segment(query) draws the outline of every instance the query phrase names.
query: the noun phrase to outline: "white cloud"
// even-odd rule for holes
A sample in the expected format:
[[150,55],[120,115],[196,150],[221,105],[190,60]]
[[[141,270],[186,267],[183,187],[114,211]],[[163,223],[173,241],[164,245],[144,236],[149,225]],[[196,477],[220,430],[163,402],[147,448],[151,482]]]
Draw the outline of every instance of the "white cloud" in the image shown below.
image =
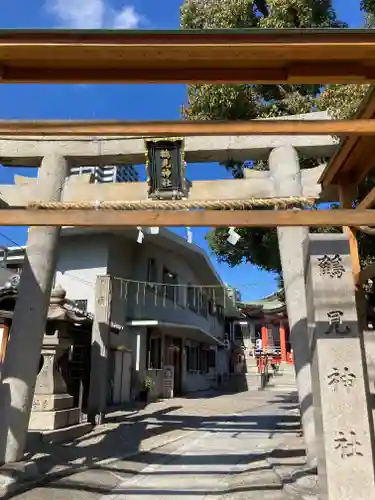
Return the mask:
[[77,29],[78,28],[91,28],[93,29],[102,27],[104,17],[105,7],[104,2],[101,0],[53,0],[52,2],[48,2],[47,6],[52,13],[57,17],[62,25],[68,27]]
[[133,29],[138,28],[143,19],[136,11],[133,5],[126,5],[119,9],[114,9],[104,0],[48,0],[46,6],[48,11],[58,18],[60,27],[79,29],[97,29],[104,28],[127,29]]
[[113,22],[113,28],[118,29],[134,29],[138,27],[142,21],[142,17],[136,12],[134,6],[126,6],[120,11],[115,14]]

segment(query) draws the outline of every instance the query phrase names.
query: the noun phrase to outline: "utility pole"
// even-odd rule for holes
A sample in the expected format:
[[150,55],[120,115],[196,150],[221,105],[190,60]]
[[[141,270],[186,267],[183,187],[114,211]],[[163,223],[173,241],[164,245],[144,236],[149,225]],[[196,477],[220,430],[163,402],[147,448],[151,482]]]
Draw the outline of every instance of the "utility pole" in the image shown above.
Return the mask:
[[[61,227],[32,227],[29,232],[25,256],[11,330],[2,371],[2,379],[0,389],[0,463],[4,464],[21,460],[24,453],[35,386],[41,355],[42,343],[58,253],[58,246]],[[65,179],[68,173],[67,163],[64,157],[56,154],[51,154],[43,158],[39,169],[37,187],[38,199],[45,201],[60,201]]]

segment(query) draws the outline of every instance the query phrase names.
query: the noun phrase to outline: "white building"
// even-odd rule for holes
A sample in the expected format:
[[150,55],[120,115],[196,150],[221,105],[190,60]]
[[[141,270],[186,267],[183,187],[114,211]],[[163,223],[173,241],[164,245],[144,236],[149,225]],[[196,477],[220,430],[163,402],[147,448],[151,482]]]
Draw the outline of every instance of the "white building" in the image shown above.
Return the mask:
[[74,175],[91,174],[95,183],[130,182],[139,182],[139,175],[137,169],[132,165],[88,166],[83,166],[76,166],[72,167],[70,171],[70,175]]
[[[61,285],[67,292],[67,297],[89,312],[95,313],[95,283],[97,276],[110,275],[112,279],[112,298],[111,321],[123,327],[121,331],[110,335],[110,348],[109,403],[124,401],[129,398],[129,390],[124,386],[130,385],[134,394],[138,394],[147,375],[153,382],[152,395],[159,398],[163,393],[165,367],[172,367],[174,394],[207,389],[216,385],[229,371],[229,353],[225,348],[225,317],[240,317],[233,297],[229,297],[227,288],[218,276],[205,252],[196,245],[187,243],[184,239],[164,228],[156,235],[146,234],[142,244],[137,244],[137,229],[103,231],[99,229],[67,228],[63,230],[54,286]],[[8,251],[7,266],[15,270],[22,266],[24,248],[10,247]],[[124,357],[129,349],[132,354],[132,375],[124,373]]]

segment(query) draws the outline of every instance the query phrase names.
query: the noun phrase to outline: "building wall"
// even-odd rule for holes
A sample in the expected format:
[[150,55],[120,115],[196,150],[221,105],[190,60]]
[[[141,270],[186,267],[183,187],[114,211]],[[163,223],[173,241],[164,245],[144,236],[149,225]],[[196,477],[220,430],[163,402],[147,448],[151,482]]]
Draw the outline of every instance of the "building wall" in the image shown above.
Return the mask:
[[125,346],[132,351],[135,347],[134,340],[134,330],[126,326],[126,321],[128,314],[129,295],[121,279],[132,279],[134,272],[134,265],[136,258],[136,247],[129,239],[113,236],[108,236],[106,242],[108,246],[108,252],[107,273],[113,277],[112,286],[112,299],[111,320],[119,325],[123,326],[123,331],[118,334],[111,334],[111,347]]
[[[132,351],[132,363],[131,376],[132,396],[138,393],[146,375],[151,377],[153,381],[152,398],[161,397],[163,389],[163,370],[149,370],[147,364],[147,328],[126,326],[127,321],[131,319],[149,320],[158,320],[169,323],[180,323],[199,327],[220,338],[224,338],[224,322],[220,322],[217,318],[208,314],[207,318],[183,306],[186,302],[186,287],[180,287],[176,303],[155,295],[155,289],[146,287],[149,258],[153,258],[156,263],[157,274],[155,281],[161,283],[163,276],[163,267],[177,274],[179,283],[199,285],[199,278],[184,257],[161,248],[151,241],[140,244],[127,238],[109,236],[102,239],[107,247],[107,252],[100,253],[102,261],[106,258],[106,266],[100,267],[100,274],[109,274],[114,278],[112,284],[112,303],[111,320],[123,326],[123,330],[118,334],[111,334],[111,349],[125,347]],[[184,355],[182,361],[182,390],[186,392],[208,389],[216,384],[218,374],[227,373],[228,367],[227,352],[220,351],[217,357],[217,369],[212,374],[207,374],[187,372]],[[63,285],[67,290],[69,298],[77,298],[71,294],[71,287],[74,283],[65,281]],[[90,245],[92,254],[94,241],[84,241],[80,242],[82,249]],[[87,278],[86,273],[76,272],[75,276]],[[75,253],[82,263],[82,255],[85,251]],[[92,296],[89,303],[93,308],[94,291],[92,288]],[[97,276],[91,276],[93,283]],[[73,264],[74,258],[68,263]]]
[[204,391],[216,386],[216,376],[212,376],[205,374],[197,373],[192,373],[184,372],[183,377],[183,388],[184,392],[189,392]]
[[[217,317],[207,314],[207,317],[186,307],[187,287],[180,287],[175,302],[156,295],[154,288],[146,287],[146,283],[135,284],[136,281],[146,282],[149,259],[153,258],[156,263],[157,275],[155,281],[161,283],[163,279],[163,267],[178,275],[178,283],[196,285],[200,284],[199,276],[186,258],[176,253],[157,246],[157,238],[144,241],[142,245],[131,239],[113,235],[100,234],[63,237],[61,241],[56,274],[55,285],[59,284],[66,290],[68,298],[72,300],[87,299],[87,312],[95,313],[95,284],[97,276],[109,274],[113,277],[111,321],[124,327],[119,334],[111,334],[110,351],[126,349],[131,351],[132,364],[131,371],[131,391],[133,395],[138,392],[146,374],[154,379],[153,396],[157,397],[162,394],[163,382],[163,370],[147,370],[147,327],[130,327],[126,324],[129,319],[151,319],[171,323],[187,324],[204,330],[222,339],[224,335],[224,321],[219,321]],[[217,369],[209,374],[187,372],[183,349],[182,370],[182,388],[184,392],[208,389],[216,384],[217,373],[225,373],[227,361],[217,356]],[[194,337],[201,337],[200,342],[205,342],[205,336],[194,330]],[[115,380],[118,370],[115,365],[112,371]],[[114,354],[113,359],[118,359],[119,355]]]
[[60,243],[55,282],[55,286],[60,285],[67,291],[67,297],[71,300],[76,300],[87,299],[87,312],[94,313],[95,301],[95,284],[97,276],[107,274],[108,247],[104,237],[97,235],[88,235],[86,236],[79,236],[60,239]]
[[[94,235],[64,236],[61,240],[55,281],[55,285],[59,284],[66,289],[68,298],[74,300],[87,299],[89,312],[94,313],[95,289],[96,276],[109,274],[127,280],[147,281],[147,268],[149,258],[155,258],[157,266],[157,281],[162,282],[163,265],[171,271],[177,273],[179,282],[185,284],[199,285],[200,281],[198,273],[193,270],[190,262],[176,253],[157,246],[157,239],[146,241],[141,245],[128,238],[100,234]],[[133,319],[154,319],[174,323],[183,323],[193,325],[203,329],[220,338],[224,336],[224,322],[218,320],[216,316],[207,315],[207,318],[185,306],[187,291],[186,287],[180,287],[176,303],[160,296],[155,297],[155,288],[146,287],[145,284],[121,285],[120,280],[114,281],[112,319],[117,323],[124,325],[126,317]],[[21,251],[19,259],[21,267],[23,258]],[[10,258],[8,264],[16,264]]]
[[[142,285],[134,285],[130,294],[130,300],[128,306],[128,314],[131,319],[153,319],[166,322],[188,324],[201,328],[220,338],[224,338],[224,322],[220,322],[216,316],[207,315],[207,318],[186,307],[187,287],[178,287],[178,294],[175,303],[159,294],[156,287],[149,287]],[[184,257],[161,248],[151,243],[137,244],[136,258],[134,262],[134,279],[146,282],[149,258],[155,259],[157,267],[157,282],[162,283],[163,267],[177,274],[179,283],[186,284],[199,285],[199,276],[195,274],[189,263]]]
[[[209,389],[217,386],[217,369],[213,368],[207,373],[202,373],[199,371],[188,371],[187,366],[187,362],[185,352],[185,346],[190,343],[190,339],[186,337],[182,337],[181,370],[181,390],[182,394],[190,392],[201,391]],[[154,398],[162,397],[163,393],[163,386],[164,368],[168,365],[165,348],[166,336],[163,332],[159,332],[162,339],[162,362],[161,369],[149,369],[147,365],[147,332],[145,331],[140,337],[142,341],[140,370],[138,374],[139,380],[142,381],[146,375],[151,378],[153,382],[153,387],[150,396]],[[167,335],[172,335],[169,331]],[[220,359],[219,364],[220,367]]]
[[209,373],[191,372],[187,371],[186,360],[185,354],[183,357],[183,361],[182,384],[183,392],[187,392],[204,391],[217,386],[218,364],[220,367],[220,360],[218,360],[218,350],[216,353],[216,368]]
[[115,166],[75,166],[71,168],[70,175],[75,175],[92,174],[94,182],[104,183],[113,182],[139,182],[139,175],[137,170],[135,166],[129,165],[117,165]]

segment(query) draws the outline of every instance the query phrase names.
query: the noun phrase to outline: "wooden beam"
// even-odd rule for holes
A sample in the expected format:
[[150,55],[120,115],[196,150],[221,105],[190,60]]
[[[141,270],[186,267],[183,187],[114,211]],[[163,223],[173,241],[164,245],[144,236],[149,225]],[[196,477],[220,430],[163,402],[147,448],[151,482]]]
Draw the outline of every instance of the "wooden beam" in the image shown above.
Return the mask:
[[[350,254],[352,267],[353,280],[355,288],[355,297],[358,319],[359,323],[364,330],[367,327],[366,304],[364,292],[358,280],[361,269],[359,252],[356,228],[351,224],[347,224],[342,228],[348,237]],[[346,185],[340,185],[338,190],[341,209],[351,209],[354,200],[357,196],[358,188],[356,184],[347,183]]]
[[281,135],[375,135],[375,120],[261,120],[239,121],[145,121],[135,122],[113,121],[0,121],[0,136],[104,136],[163,137],[186,136],[212,136]]
[[[368,172],[368,165],[364,165],[373,157],[374,150],[373,141],[369,138],[363,138],[359,136],[349,136],[344,139],[323,172],[319,182],[325,187],[334,184],[341,184],[341,176],[344,171],[348,174],[348,171],[355,170],[356,183]],[[371,87],[362,101],[355,119],[375,119],[375,87]],[[353,175],[351,171],[349,174],[353,182]],[[371,168],[373,166],[370,162]]]
[[375,226],[375,210],[366,210],[362,211],[352,210],[300,210],[224,211],[130,211],[106,210],[65,210],[0,209],[0,226],[59,226],[102,227],[167,226],[176,227],[180,226],[215,227],[266,227],[289,226],[303,226],[320,227],[349,225],[350,226],[359,226],[364,225]]
[[[259,62],[257,66],[249,68],[237,67],[226,68],[220,60],[216,68],[204,68],[200,64],[185,69],[181,63],[158,67],[154,66],[150,69],[139,68],[135,65],[123,68],[123,65],[110,67],[106,63],[92,68],[78,67],[70,68],[68,64],[60,67],[45,67],[40,65],[33,68],[14,68],[3,64],[1,74],[0,83],[17,84],[28,84],[32,83],[45,84],[77,84],[81,83],[90,84],[212,84],[244,84],[250,82],[254,84],[317,84],[324,82],[326,84],[375,84],[375,68],[367,66],[353,60],[342,63],[327,63],[315,61],[309,64],[298,62],[290,64],[284,63],[280,69],[280,60],[269,61],[265,67],[264,62]],[[221,53],[216,53],[213,60],[219,61]],[[228,66],[234,66],[232,61]],[[181,55],[181,62],[185,56]]]
[[252,30],[180,30],[165,32],[133,31],[21,30],[1,30],[0,36],[1,83],[217,83],[366,83],[375,81],[375,38],[371,30],[289,30]]
[[[356,234],[356,229],[352,227],[356,224],[345,223],[343,228],[345,233],[348,235],[350,251],[353,275],[356,277],[360,270],[360,261],[358,249],[358,244]],[[355,198],[358,190],[356,185],[339,185],[339,197],[341,209],[350,209]]]
[[363,199],[358,205],[356,208],[358,210],[363,210],[369,208],[371,208],[375,203],[375,187],[373,187],[367,195]]

